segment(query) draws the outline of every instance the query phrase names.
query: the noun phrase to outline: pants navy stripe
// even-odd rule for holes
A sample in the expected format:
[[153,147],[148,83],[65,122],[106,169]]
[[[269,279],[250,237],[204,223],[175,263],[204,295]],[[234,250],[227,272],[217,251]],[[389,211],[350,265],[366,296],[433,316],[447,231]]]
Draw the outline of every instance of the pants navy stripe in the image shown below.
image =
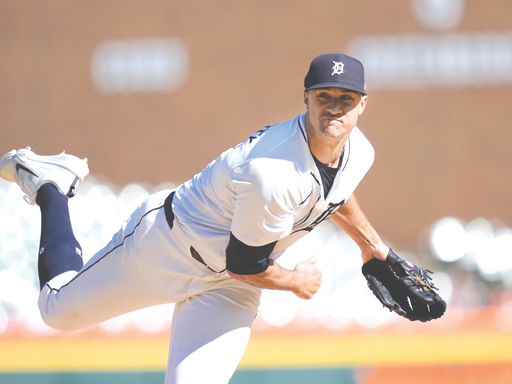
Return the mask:
[[53,291],[58,291],[71,283],[76,279],[82,274],[93,267],[107,256],[120,247],[124,245],[126,239],[134,234],[136,230],[141,223],[145,216],[152,212],[163,208],[165,206],[163,205],[152,209],[142,215],[139,221],[135,226],[132,232],[127,235],[123,237],[122,242],[114,247],[104,255],[92,264],[78,272],[78,274],[66,284],[59,288],[55,288],[51,287],[48,283],[46,285]]

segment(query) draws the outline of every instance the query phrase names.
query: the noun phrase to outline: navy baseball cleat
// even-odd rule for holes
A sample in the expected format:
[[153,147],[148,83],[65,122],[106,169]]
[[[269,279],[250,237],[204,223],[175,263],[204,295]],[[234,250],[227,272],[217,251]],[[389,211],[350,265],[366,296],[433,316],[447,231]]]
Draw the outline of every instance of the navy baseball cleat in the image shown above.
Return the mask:
[[16,183],[25,194],[24,198],[27,203],[34,205],[35,203],[37,192],[42,185],[46,183],[50,183],[56,186],[60,192],[69,197],[73,197],[76,193],[79,183],[82,182],[89,172],[87,159],[81,159],[75,156],[67,154],[63,152],[57,155],[45,156],[38,155],[33,152],[29,146],[22,149],[12,150],[4,155],[0,160],[0,177],[8,181]]

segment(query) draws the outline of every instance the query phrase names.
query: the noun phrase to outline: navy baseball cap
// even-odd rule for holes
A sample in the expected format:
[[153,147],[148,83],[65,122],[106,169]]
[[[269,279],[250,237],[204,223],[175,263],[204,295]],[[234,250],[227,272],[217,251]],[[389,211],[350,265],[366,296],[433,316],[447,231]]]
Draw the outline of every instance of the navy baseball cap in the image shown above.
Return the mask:
[[347,55],[339,53],[329,53],[320,55],[314,58],[311,63],[308,72],[305,77],[304,82],[305,90],[333,87],[346,89],[358,92],[362,94],[366,95],[366,87],[364,77],[364,67],[360,61]]

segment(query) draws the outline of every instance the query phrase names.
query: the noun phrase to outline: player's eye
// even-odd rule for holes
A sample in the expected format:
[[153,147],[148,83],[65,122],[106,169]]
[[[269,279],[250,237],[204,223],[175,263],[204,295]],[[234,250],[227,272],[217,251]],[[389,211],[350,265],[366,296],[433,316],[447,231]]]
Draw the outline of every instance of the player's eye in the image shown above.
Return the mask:
[[319,94],[317,98],[319,102],[323,102],[321,103],[327,102],[331,100],[331,97],[329,95],[325,94]]

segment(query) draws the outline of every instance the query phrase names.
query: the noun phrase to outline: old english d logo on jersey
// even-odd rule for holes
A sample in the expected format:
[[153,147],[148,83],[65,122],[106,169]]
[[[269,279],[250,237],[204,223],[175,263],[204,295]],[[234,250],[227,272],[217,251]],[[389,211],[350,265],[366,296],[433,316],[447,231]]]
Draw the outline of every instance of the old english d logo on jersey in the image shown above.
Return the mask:
[[344,63],[342,62],[333,61],[333,64],[331,76],[333,76],[336,74],[340,74],[344,73]]
[[302,229],[299,229],[295,231],[302,230],[310,231],[312,230],[319,224],[330,217],[339,207],[345,203],[345,199],[340,202],[336,203],[328,203],[328,208],[324,211],[308,226]]

